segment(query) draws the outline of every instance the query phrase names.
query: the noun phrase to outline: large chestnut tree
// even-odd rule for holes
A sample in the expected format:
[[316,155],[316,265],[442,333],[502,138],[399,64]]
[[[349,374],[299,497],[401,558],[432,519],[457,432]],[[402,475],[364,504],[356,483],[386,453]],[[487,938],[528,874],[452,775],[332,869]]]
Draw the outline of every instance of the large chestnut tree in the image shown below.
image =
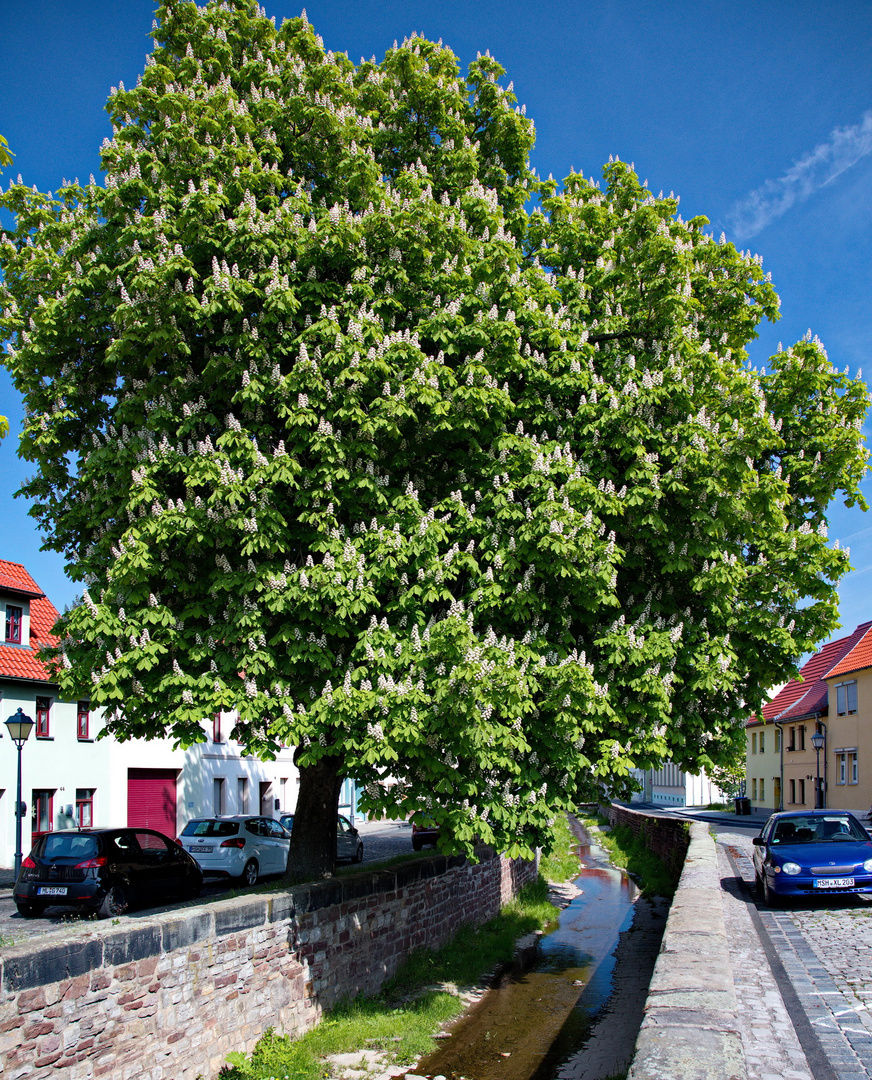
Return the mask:
[[359,66],[326,49],[304,17],[276,27],[251,0],[163,4],[154,27],[155,47],[135,88],[113,90],[108,105],[115,133],[101,151],[105,180],[43,194],[14,182],[0,199],[18,225],[0,244],[5,361],[28,407],[20,451],[37,469],[23,489],[50,547],[63,553],[83,600],[61,617],[57,672],[63,692],[104,707],[113,735],[201,740],[204,716],[236,709],[235,737],[260,756],[294,744],[301,780],[292,851],[294,874],[331,869],[339,783],[348,774],[365,784],[364,808],[436,818],[448,845],[468,851],[478,837],[514,855],[532,855],[551,819],[588,785],[621,785],[631,768],[672,760],[693,771],[730,760],[749,712],[837,622],[837,584],[849,557],[827,541],[827,509],[837,492],[856,502],[867,458],[859,430],[868,405],[865,385],[833,370],[819,341],[804,339],[754,371],[744,352],[761,318],[777,318],[777,297],[757,258],[707,234],[705,218],[682,221],[674,198],[655,197],[622,162],[607,165],[602,184],[575,174],[560,184],[538,180],[527,162],[534,134],[494,58],[478,57],[464,78],[450,49],[416,37]]

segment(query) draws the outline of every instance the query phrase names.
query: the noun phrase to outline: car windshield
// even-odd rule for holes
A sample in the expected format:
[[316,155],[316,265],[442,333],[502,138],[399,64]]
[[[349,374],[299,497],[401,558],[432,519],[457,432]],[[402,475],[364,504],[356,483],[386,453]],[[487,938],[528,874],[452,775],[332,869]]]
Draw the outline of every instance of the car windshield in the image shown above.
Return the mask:
[[196,836],[223,837],[235,835],[239,830],[239,823],[235,821],[207,820],[196,820],[188,823],[183,830],[182,836]]
[[783,819],[776,822],[771,841],[773,845],[805,843],[823,843],[868,840],[868,836],[856,820],[848,815],[840,814],[814,816],[799,816]]
[[98,843],[96,837],[89,835],[84,835],[73,832],[63,832],[61,833],[51,833],[45,837],[41,857],[48,860],[59,858],[67,858],[86,859],[98,854]]

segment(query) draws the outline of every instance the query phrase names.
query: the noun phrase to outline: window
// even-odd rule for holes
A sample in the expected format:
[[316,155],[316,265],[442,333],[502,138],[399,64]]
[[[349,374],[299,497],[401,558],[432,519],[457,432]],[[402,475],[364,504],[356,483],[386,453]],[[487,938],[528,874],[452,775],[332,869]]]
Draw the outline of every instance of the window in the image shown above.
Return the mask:
[[143,862],[158,865],[167,858],[169,845],[166,839],[157,833],[150,831],[137,831],[134,836],[142,854]]
[[847,755],[848,761],[848,783],[854,785],[858,784],[858,756],[857,752],[852,752]]
[[50,736],[50,711],[51,699],[43,697],[36,697],[36,736],[46,738]]
[[805,791],[805,780],[801,778],[798,782],[799,792],[799,804],[805,805],[806,800]]
[[32,833],[36,834],[51,831],[53,826],[53,789],[32,789],[31,805]]
[[213,714],[212,721],[212,739],[213,743],[222,743],[221,718],[221,712],[217,712]]
[[760,753],[765,753],[765,732],[761,730],[759,734],[759,747]]
[[799,750],[805,750],[806,746],[805,740],[806,730],[805,724],[798,727],[799,737]]
[[789,734],[788,751],[795,751],[796,747],[796,727],[791,726],[789,730]]
[[796,781],[793,779],[789,779],[789,800],[790,804],[796,804]]
[[776,727],[775,730],[775,752],[780,754],[782,745],[782,733],[781,729]]
[[238,777],[237,784],[237,812],[241,814],[249,814],[249,785],[247,777]]
[[842,715],[856,713],[858,708],[857,689],[857,683],[856,680],[849,682],[836,685],[837,705],[837,714]]
[[836,781],[837,785],[845,785],[847,781],[847,755],[844,753],[836,753]]
[[752,754],[757,754],[757,734],[755,731],[752,735]]
[[17,606],[7,605],[6,610],[5,641],[10,644],[21,644],[22,640],[22,608]]
[[759,800],[761,803],[765,802],[765,780],[761,777],[759,788]]
[[89,721],[90,705],[89,701],[79,701],[77,704],[77,738],[80,740],[89,740]]
[[757,779],[753,777],[752,782],[752,801],[757,801]]
[[219,777],[213,778],[213,815],[220,816],[224,814],[224,779]]
[[773,802],[776,809],[781,808],[781,781],[780,777],[773,777]]
[[93,824],[93,801],[95,789],[76,789],[76,820],[79,827],[91,827]]

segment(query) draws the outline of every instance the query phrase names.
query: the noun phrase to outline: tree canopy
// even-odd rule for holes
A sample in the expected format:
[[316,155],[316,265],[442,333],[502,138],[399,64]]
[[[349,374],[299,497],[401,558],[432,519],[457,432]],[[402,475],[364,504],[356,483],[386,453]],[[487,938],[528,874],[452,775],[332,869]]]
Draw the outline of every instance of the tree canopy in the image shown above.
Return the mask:
[[[2,172],[2,167],[11,164],[12,160],[12,155],[8,148],[8,143],[4,137],[0,134],[0,172]],[[8,419],[0,414],[0,440],[8,434],[9,428]]]
[[574,173],[561,184],[537,178],[527,160],[535,135],[496,59],[480,55],[463,78],[451,50],[416,36],[360,65],[327,50],[303,16],[276,27],[250,0],[162,5],[154,29],[156,46],[135,89],[115,88],[108,103],[115,136],[103,145],[104,183],[67,184],[53,196],[13,183],[0,199],[18,225],[0,244],[7,364],[28,407],[20,452],[38,468],[23,489],[48,540],[86,591],[62,620],[57,675],[64,690],[108,709],[109,729],[120,737],[172,735],[184,744],[202,739],[202,719],[220,709],[239,710],[235,733],[251,751],[268,756],[280,744],[298,746],[302,803],[346,774],[365,783],[364,808],[434,816],[459,850],[479,839],[528,855],[584,782],[619,784],[631,768],[672,759],[691,771],[728,761],[749,712],[837,622],[837,584],[849,555],[827,542],[827,508],[837,492],[862,504],[866,386],[837,372],[811,335],[754,371],[745,351],[761,318],[777,318],[778,298],[758,258],[706,233],[707,219],[682,220],[675,197],[653,196],[625,163],[608,163],[602,184]]

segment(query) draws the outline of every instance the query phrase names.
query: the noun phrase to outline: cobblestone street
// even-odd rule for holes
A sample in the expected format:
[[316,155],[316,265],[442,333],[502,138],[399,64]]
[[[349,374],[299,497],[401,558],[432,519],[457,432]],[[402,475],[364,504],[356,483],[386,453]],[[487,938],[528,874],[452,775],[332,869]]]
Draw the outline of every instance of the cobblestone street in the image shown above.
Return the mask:
[[750,1080],[868,1080],[872,1075],[872,905],[856,897],[822,899],[815,904],[801,902],[781,911],[757,905],[752,858],[751,832],[719,828],[720,862],[725,894],[724,905],[737,998],[748,1007],[741,1010],[742,1036]]

